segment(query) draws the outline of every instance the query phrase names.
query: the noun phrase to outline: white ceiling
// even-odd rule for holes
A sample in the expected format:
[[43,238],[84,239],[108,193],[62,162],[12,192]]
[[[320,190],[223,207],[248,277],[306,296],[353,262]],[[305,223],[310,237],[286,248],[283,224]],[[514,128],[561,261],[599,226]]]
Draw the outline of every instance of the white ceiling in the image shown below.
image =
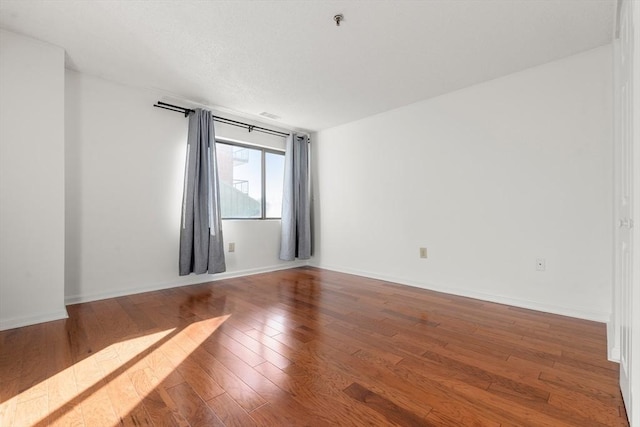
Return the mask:
[[[329,0],[289,1],[176,1],[0,0],[0,27],[58,45],[67,51],[67,68],[131,85],[159,89],[176,97],[251,115],[265,111],[281,117],[276,123],[309,130],[321,130],[600,46],[611,42],[616,0],[515,0],[333,1]],[[337,28],[332,17],[339,12],[345,15],[341,26]]]

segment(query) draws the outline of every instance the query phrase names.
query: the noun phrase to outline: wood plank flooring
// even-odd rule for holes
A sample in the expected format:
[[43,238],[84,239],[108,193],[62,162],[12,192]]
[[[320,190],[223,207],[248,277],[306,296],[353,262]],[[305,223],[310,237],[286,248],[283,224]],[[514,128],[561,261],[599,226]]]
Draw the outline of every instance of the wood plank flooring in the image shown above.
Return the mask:
[[311,268],[301,268],[68,306],[70,319],[0,332],[0,426],[49,426],[415,426],[628,426],[618,385],[618,365],[606,360],[605,325],[532,311]]

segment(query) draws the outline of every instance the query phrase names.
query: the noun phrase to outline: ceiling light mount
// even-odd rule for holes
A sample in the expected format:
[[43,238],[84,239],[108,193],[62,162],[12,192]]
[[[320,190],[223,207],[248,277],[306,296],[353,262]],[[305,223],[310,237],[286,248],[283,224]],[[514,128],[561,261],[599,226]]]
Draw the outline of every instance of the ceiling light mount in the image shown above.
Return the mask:
[[336,14],[333,19],[336,23],[336,26],[340,26],[341,21],[345,20],[344,19],[344,16],[341,14]]

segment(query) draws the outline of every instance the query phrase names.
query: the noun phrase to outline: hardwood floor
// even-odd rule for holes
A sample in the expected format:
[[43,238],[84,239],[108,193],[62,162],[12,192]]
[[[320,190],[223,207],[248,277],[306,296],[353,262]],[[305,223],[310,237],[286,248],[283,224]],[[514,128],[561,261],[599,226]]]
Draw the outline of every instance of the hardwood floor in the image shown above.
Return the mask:
[[628,426],[618,385],[618,365],[606,360],[605,325],[500,305],[312,268],[301,268],[69,306],[69,319],[0,332],[0,426],[113,426],[117,425],[194,426],[365,426]]

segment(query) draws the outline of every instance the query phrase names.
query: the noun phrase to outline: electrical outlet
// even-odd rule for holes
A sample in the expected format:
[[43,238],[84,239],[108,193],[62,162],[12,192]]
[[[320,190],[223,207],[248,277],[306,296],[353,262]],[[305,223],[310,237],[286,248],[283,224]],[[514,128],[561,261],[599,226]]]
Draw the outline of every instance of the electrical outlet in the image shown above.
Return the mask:
[[421,247],[419,250],[420,258],[427,258],[427,248]]
[[536,271],[545,271],[546,269],[546,260],[543,258],[538,258],[535,263]]
[[235,252],[235,242],[234,244],[233,242],[228,244],[228,252]]

